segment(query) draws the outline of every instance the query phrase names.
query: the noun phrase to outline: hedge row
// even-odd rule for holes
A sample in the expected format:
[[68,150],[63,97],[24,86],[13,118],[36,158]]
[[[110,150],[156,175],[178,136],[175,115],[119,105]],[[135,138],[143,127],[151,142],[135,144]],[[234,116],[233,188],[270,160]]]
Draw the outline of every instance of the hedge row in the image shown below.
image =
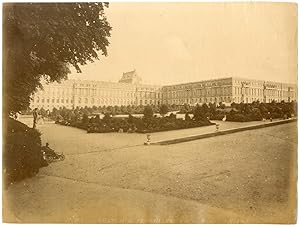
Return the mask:
[[88,133],[98,133],[117,132],[121,131],[126,132],[132,132],[143,133],[164,131],[180,129],[199,127],[203,126],[212,125],[213,123],[206,119],[197,120],[189,119],[191,120],[176,119],[175,114],[174,116],[159,118],[155,117],[147,118],[135,118],[131,116],[128,118],[119,118],[105,117],[104,119],[94,118],[89,119],[88,121],[84,120],[74,122],[70,121],[69,122],[63,121],[57,121],[56,123],[75,127],[87,130]]

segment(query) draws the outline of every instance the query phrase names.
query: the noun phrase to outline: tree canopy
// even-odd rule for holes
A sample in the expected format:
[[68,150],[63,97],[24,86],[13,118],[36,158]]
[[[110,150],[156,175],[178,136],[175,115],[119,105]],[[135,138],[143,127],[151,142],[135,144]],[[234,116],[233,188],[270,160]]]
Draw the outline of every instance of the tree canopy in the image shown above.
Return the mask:
[[147,119],[151,119],[153,116],[153,110],[151,106],[145,106],[144,108],[143,115],[144,113],[144,118]]
[[99,58],[98,54],[107,55],[107,48],[109,44],[108,37],[110,37],[111,28],[105,15],[104,10],[109,5],[104,3],[5,3],[3,7],[3,49],[4,101],[4,113],[10,113],[22,110],[28,108],[30,101],[30,97],[38,88],[42,88],[41,82],[41,78],[45,79],[47,82],[60,81],[67,78],[67,74],[70,73],[69,66],[71,65],[75,67],[77,72],[81,72],[80,65],[84,65]]
[[166,104],[162,104],[159,109],[159,113],[163,116],[164,116],[168,113],[169,109],[167,105]]

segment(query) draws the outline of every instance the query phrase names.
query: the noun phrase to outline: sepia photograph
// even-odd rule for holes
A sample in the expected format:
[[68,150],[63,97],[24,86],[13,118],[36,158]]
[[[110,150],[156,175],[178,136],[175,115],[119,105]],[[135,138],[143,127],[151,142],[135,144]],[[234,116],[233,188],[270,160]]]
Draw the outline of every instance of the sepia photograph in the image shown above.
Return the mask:
[[298,5],[294,3],[264,2],[86,2],[25,2],[2,2],[2,211],[2,223],[106,224],[295,224],[297,220],[297,162],[298,132],[297,128],[298,70]]

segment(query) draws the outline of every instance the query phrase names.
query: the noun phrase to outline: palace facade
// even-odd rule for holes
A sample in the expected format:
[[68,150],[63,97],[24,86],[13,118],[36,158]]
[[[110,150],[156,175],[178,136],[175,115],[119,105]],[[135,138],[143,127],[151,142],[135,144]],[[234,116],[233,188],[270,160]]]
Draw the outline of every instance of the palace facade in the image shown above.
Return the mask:
[[141,83],[141,79],[134,69],[134,71],[124,73],[118,83],[114,82],[91,81],[73,80],[67,80],[61,83],[44,84],[44,89],[37,92],[32,98],[30,108],[42,108],[51,110],[55,108],[65,107],[70,109],[78,107],[134,105],[144,105],[175,104],[177,105],[188,104],[192,105],[213,102],[211,103],[224,103],[229,106],[232,102],[238,103],[242,102],[247,103],[251,103],[257,101],[268,103],[274,101],[279,102],[283,100],[288,102],[297,100],[297,85],[291,84],[266,81],[245,79],[232,77],[220,79],[215,79],[196,82],[164,86],[146,85]]
[[69,109],[78,107],[109,106],[145,105],[152,104],[158,105],[162,103],[161,86],[149,85],[141,84],[141,79],[135,71],[124,73],[121,79],[118,83],[114,82],[93,81],[81,80],[67,80],[61,83],[43,84],[44,89],[39,91],[33,95],[30,107],[31,109],[36,108],[42,108],[51,110],[55,108],[65,107]]
[[231,77],[227,78],[207,80],[198,82],[180,84],[162,87],[163,103],[180,105],[185,103],[193,105],[199,103],[218,103],[222,102],[228,105],[234,102],[237,103],[251,103],[254,101],[258,101],[268,103],[274,101],[278,102],[283,100],[288,102],[297,100],[297,85],[293,84],[281,83],[268,81],[244,79],[242,78]]

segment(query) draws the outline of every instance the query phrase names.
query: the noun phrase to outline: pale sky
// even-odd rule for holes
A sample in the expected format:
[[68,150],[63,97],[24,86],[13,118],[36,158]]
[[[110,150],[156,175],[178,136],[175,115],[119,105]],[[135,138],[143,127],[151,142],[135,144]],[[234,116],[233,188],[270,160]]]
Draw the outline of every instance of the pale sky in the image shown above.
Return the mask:
[[297,82],[297,5],[286,3],[144,3],[119,3],[113,2],[105,12],[113,29],[107,57],[100,56],[100,60],[82,67],[83,74],[79,74],[73,71],[69,78],[74,79],[96,80],[117,82],[121,77],[123,72],[135,69],[142,79],[143,83],[161,85],[174,84],[233,76],[237,77],[295,83]]

